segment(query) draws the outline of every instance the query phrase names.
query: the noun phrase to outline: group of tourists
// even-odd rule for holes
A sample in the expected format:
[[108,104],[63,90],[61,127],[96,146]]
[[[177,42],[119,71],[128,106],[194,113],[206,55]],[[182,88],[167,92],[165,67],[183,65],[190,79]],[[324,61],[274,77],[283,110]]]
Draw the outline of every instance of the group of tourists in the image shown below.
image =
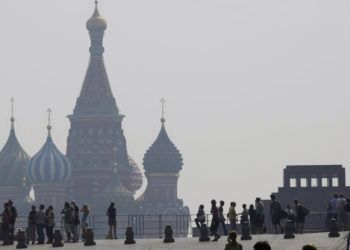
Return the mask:
[[[46,205],[41,204],[38,209],[33,204],[27,218],[27,228],[25,229],[26,243],[36,244],[41,245],[46,243],[49,244],[53,243],[55,223],[55,215],[53,206],[44,207]],[[80,225],[82,232],[82,240],[85,240],[85,235],[88,224],[88,217],[90,212],[88,206],[84,204],[81,211],[74,201],[69,202],[65,202],[63,210],[61,212],[64,225],[64,230],[67,236],[66,242],[79,242],[79,235],[78,228]],[[1,215],[1,236],[3,241],[3,245],[12,245],[16,237],[15,230],[15,226],[17,215],[17,210],[12,201],[10,200],[4,204],[4,209]],[[81,213],[81,219],[80,216],[80,211]]]
[[[25,231],[26,239],[26,243],[36,244],[40,245],[53,243],[54,237],[54,229],[56,225],[55,220],[55,214],[54,209],[51,205],[46,208],[45,205],[41,204],[38,209],[33,205],[27,219],[28,224]],[[80,238],[84,242],[86,239],[86,235],[89,224],[89,218],[90,210],[87,204],[84,204],[80,210],[75,201],[65,202],[63,208],[60,213],[64,231],[66,235],[66,242],[79,242]],[[15,232],[15,226],[17,215],[17,210],[12,201],[10,200],[4,204],[4,211],[0,214],[1,220],[0,235],[3,241],[3,245],[12,245],[16,237]],[[118,239],[117,234],[117,212],[115,203],[112,202],[106,211],[106,215],[108,219],[109,231],[106,238],[109,239]]]
[[287,220],[291,222],[294,228],[294,232],[298,234],[302,234],[304,229],[305,217],[309,214],[309,210],[297,200],[294,200],[294,208],[289,204],[287,204],[286,208],[282,209],[280,202],[276,199],[275,195],[271,195],[270,212],[271,220],[276,234],[285,232],[281,222],[283,220]]
[[[230,231],[237,231],[237,222],[240,221],[240,225],[250,225],[250,234],[261,234],[266,233],[267,229],[265,222],[265,209],[261,198],[257,197],[254,204],[250,204],[248,208],[246,204],[242,204],[242,210],[239,214],[236,210],[236,202],[231,202],[227,215],[224,214],[224,209],[225,201],[220,201],[218,207],[216,200],[211,200],[211,208],[210,212],[212,216],[210,227],[211,236],[214,236],[213,241],[217,241],[220,237],[217,230],[222,226],[223,235],[228,235],[227,229],[227,225]],[[284,227],[282,222],[288,220],[293,225],[295,233],[303,234],[304,225],[306,216],[309,214],[309,210],[297,200],[294,201],[294,206],[288,204],[284,210],[280,203],[276,198],[275,195],[270,195],[271,200],[269,209],[269,213],[274,230],[276,234],[280,233],[284,233]],[[199,229],[208,219],[204,209],[204,205],[202,203],[199,207],[195,220],[196,225]],[[228,223],[226,220],[227,217]]]
[[328,203],[327,212],[327,227],[329,228],[332,219],[336,220],[340,229],[345,230],[349,230],[350,226],[350,200],[349,198],[345,198],[343,194],[334,194],[334,196],[332,197]]

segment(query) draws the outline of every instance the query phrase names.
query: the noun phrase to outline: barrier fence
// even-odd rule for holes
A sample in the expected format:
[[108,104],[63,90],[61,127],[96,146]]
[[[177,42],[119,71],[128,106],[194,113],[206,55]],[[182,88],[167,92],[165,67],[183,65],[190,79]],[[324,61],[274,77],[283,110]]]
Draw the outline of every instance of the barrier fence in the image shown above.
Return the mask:
[[[162,238],[164,234],[165,225],[171,225],[174,233],[174,237],[180,238],[183,237],[193,237],[198,236],[199,232],[194,221],[196,215],[190,215],[117,215],[117,237],[124,238],[127,227],[132,227],[136,238]],[[311,213],[306,217],[306,221],[304,227],[304,232],[323,232],[328,230],[327,225],[327,213]],[[105,238],[109,232],[108,220],[106,216],[94,215],[88,216],[88,226],[92,228],[96,238]],[[24,217],[19,217],[16,222],[16,228],[20,228],[25,229],[27,226],[27,219]],[[267,228],[267,233],[273,233],[273,227],[270,218],[266,216],[265,220],[265,224]],[[61,218],[58,219],[56,214],[56,229],[60,229],[64,235],[64,226]],[[206,223],[209,227],[211,223],[211,215],[206,215]],[[238,220],[237,225],[237,230],[240,234],[240,226]],[[219,234],[223,232],[221,225],[219,228]],[[227,228],[229,228],[229,221],[226,219]]]

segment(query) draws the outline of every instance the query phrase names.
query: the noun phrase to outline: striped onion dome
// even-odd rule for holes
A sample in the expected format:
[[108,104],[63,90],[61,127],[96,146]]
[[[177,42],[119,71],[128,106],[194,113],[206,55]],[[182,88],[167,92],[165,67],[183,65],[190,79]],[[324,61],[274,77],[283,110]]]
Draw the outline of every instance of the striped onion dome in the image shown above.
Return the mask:
[[128,155],[129,166],[130,170],[129,171],[128,177],[125,179],[123,179],[123,184],[129,191],[134,192],[135,192],[141,188],[143,183],[143,176],[141,171],[136,162],[129,156]]
[[0,186],[20,186],[27,185],[25,175],[26,171],[26,167],[31,157],[24,151],[19,142],[16,136],[14,126],[14,119],[12,116],[11,121],[11,128],[9,137],[4,147],[0,152]]
[[51,127],[49,124],[48,129],[48,136],[46,142],[37,154],[33,156],[28,165],[27,171],[27,175],[30,181],[34,184],[64,183],[70,178],[71,174],[71,166],[70,162],[65,155],[60,152],[57,148],[52,139],[50,131],[51,131]]
[[158,136],[155,141],[147,151],[144,157],[143,162],[145,171],[147,175],[151,173],[178,173],[182,169],[183,163],[182,155],[174,144],[170,139],[167,133],[164,125],[165,119],[161,118],[162,126]]

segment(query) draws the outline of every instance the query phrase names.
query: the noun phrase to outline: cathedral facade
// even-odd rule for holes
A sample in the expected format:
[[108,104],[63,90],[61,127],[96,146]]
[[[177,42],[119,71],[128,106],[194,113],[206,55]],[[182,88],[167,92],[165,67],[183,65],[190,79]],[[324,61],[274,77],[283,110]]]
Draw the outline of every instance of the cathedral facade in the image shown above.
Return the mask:
[[[72,200],[81,205],[86,203],[91,207],[94,214],[105,214],[106,209],[110,202],[115,202],[118,207],[118,212],[125,214],[189,214],[188,209],[177,196],[177,184],[179,173],[182,168],[182,157],[179,151],[169,138],[165,128],[165,118],[161,119],[161,130],[156,140],[146,153],[144,159],[145,175],[149,184],[141,197],[135,198],[135,192],[140,189],[143,183],[143,173],[128,153],[126,140],[122,126],[124,115],[120,114],[115,98],[112,92],[103,59],[104,50],[103,39],[107,24],[106,20],[100,15],[96,1],[95,11],[86,24],[90,37],[91,45],[89,50],[90,56],[88,67],[80,94],[77,99],[73,112],[68,117],[70,124],[69,134],[67,140],[66,154],[60,152],[54,143],[51,133],[52,127],[49,121],[47,128],[47,139],[42,148],[31,158],[20,145],[15,134],[14,125],[14,116],[11,117],[11,126],[10,135],[8,140],[0,153],[0,178],[4,179],[0,184],[0,203],[10,199],[14,200],[23,216],[28,210],[30,204],[38,204],[53,205],[59,209],[63,206],[63,201]],[[34,191],[34,201],[30,197],[29,192],[32,187]]]

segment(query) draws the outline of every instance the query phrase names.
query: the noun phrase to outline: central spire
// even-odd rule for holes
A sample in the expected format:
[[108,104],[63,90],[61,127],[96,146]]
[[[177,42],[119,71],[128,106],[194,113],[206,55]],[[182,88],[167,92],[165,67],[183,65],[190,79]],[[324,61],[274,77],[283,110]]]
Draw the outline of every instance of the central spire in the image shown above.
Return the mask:
[[104,31],[105,31],[107,27],[107,23],[103,17],[100,14],[98,10],[98,1],[95,1],[95,9],[93,14],[86,24],[86,28],[87,28],[90,34],[91,43],[90,52],[91,56],[101,57],[104,51],[103,42]]
[[81,91],[80,95],[77,101],[73,114],[75,117],[80,116],[108,116],[119,117],[119,112],[114,98],[112,92],[107,74],[104,63],[103,56],[104,51],[103,42],[104,33],[107,27],[107,23],[104,18],[100,14],[98,8],[98,3],[96,0],[95,5],[95,9],[92,15],[87,21],[86,26],[89,32],[91,43],[90,50],[90,61]]

